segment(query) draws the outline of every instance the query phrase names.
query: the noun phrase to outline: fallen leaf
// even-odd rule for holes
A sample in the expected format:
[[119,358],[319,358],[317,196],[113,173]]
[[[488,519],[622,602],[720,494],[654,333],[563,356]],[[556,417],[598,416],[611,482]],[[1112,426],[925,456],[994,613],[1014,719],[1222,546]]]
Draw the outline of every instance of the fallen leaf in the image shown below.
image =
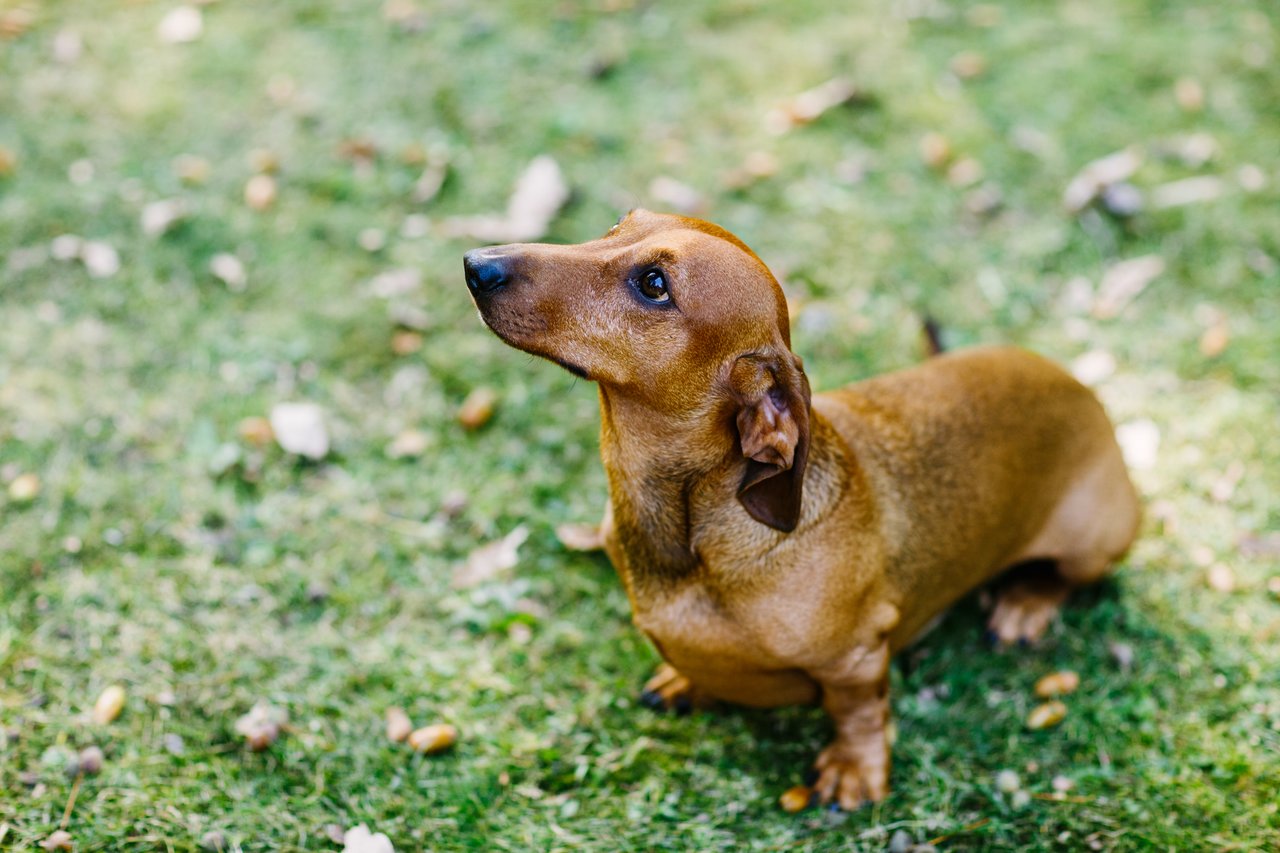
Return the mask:
[[101,693],[94,706],[91,716],[94,723],[101,725],[109,724],[119,716],[125,705],[126,699],[126,694],[123,686],[117,684],[109,686]]
[[569,551],[595,551],[603,548],[603,537],[598,525],[568,523],[560,525],[555,528],[556,535],[561,544]]
[[815,803],[815,792],[809,787],[801,785],[790,788],[779,797],[779,803],[784,812],[795,813],[805,810]]
[[80,247],[80,258],[91,278],[100,279],[109,278],[119,272],[121,265],[118,253],[111,245],[101,241],[84,241]]
[[1106,270],[1099,285],[1093,308],[1093,315],[1101,320],[1117,317],[1165,268],[1165,261],[1157,255],[1146,255],[1116,263]]
[[1213,176],[1197,176],[1159,185],[1151,190],[1151,205],[1153,209],[1167,209],[1216,200],[1224,194],[1226,188],[1224,183],[1220,178]]
[[484,385],[471,391],[460,406],[457,417],[459,422],[467,429],[472,430],[477,429],[487,423],[492,417],[498,398],[497,391]]
[[1027,717],[1026,726],[1032,730],[1040,730],[1055,726],[1063,720],[1067,713],[1067,707],[1061,701],[1053,700],[1040,705],[1033,709]]
[[57,830],[48,836],[40,845],[45,851],[69,851],[74,850],[74,844],[73,839],[69,832],[62,830]]
[[315,460],[323,459],[329,451],[329,441],[322,408],[311,403],[278,403],[271,409],[270,424],[278,444],[287,452]]
[[394,848],[389,838],[384,833],[372,833],[365,824],[360,824],[347,830],[344,836],[344,845],[342,853],[395,853]]
[[1069,213],[1078,213],[1091,204],[1107,186],[1127,180],[1136,172],[1143,162],[1142,150],[1136,147],[1130,147],[1089,163],[1078,172],[1068,184],[1063,196],[1063,204]]
[[536,240],[544,236],[556,214],[569,198],[569,190],[559,166],[553,158],[542,154],[533,160],[521,175],[509,200],[505,214],[456,217],[446,221],[444,227],[449,236],[468,237],[493,243],[524,242]]
[[431,442],[430,435],[419,430],[409,429],[399,433],[386,449],[386,455],[391,459],[415,458],[424,454]]
[[143,208],[141,216],[141,226],[145,235],[153,238],[163,235],[186,216],[187,211],[186,204],[180,199],[167,199],[149,203]]
[[38,475],[29,472],[18,475],[10,482],[8,488],[8,493],[11,500],[20,503],[31,502],[40,492],[40,480]]
[[866,94],[853,81],[845,77],[837,77],[804,91],[767,113],[765,119],[766,130],[779,135],[794,128],[811,123],[833,108],[858,100]]
[[236,255],[224,252],[216,254],[211,258],[209,269],[214,276],[225,284],[231,292],[243,292],[247,285],[247,275],[243,264]]
[[282,709],[263,702],[258,702],[246,714],[237,719],[234,727],[236,732],[244,737],[253,751],[263,751],[272,745],[278,738],[281,727],[287,723],[287,713]]
[[278,193],[277,181],[271,176],[266,174],[256,174],[249,179],[245,186],[244,193],[245,202],[250,208],[260,211],[268,209],[275,203]]
[[463,589],[472,587],[490,580],[515,567],[518,561],[518,549],[528,537],[528,529],[520,524],[503,538],[479,547],[469,555],[465,562],[454,572],[452,584],[454,588]]
[[404,742],[413,731],[412,722],[404,710],[398,707],[391,707],[386,713],[386,732],[388,739],[394,742]]
[[1119,426],[1116,430],[1117,441],[1121,448],[1126,464],[1136,470],[1146,470],[1155,467],[1160,441],[1160,432],[1158,426],[1150,419],[1139,419]]
[[408,743],[415,751],[425,754],[434,754],[445,750],[454,745],[458,736],[458,731],[454,726],[446,724],[434,724],[417,729],[408,735]]
[[1063,670],[1046,675],[1037,681],[1034,687],[1034,692],[1037,697],[1044,699],[1048,699],[1073,693],[1079,687],[1080,679],[1079,674],[1069,670]]
[[157,29],[158,36],[162,42],[173,44],[188,43],[196,41],[203,33],[203,18],[200,9],[193,6],[184,5],[173,8],[161,20]]

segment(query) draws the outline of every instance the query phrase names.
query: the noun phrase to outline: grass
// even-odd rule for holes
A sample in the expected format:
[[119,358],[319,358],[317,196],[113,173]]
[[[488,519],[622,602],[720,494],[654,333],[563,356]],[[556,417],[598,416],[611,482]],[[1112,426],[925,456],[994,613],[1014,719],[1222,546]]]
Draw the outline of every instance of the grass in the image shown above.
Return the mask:
[[[405,850],[882,849],[898,828],[948,849],[1274,849],[1280,845],[1280,602],[1266,591],[1278,557],[1240,543],[1279,528],[1280,164],[1280,16],[1273,5],[1226,0],[862,4],[730,2],[422,3],[422,27],[396,25],[372,2],[209,4],[200,41],[170,46],[154,34],[170,3],[0,2],[0,10],[33,12],[30,29],[0,43],[0,143],[17,161],[0,184],[0,480],[38,474],[35,499],[0,498],[0,847],[28,851],[65,821],[80,850],[195,850],[213,829],[244,850],[336,849],[323,827],[367,822]],[[604,504],[593,387],[503,346],[477,322],[459,274],[466,241],[402,234],[404,220],[499,210],[522,167],[541,152],[558,159],[576,193],[548,237],[570,242],[597,236],[632,204],[666,208],[648,189],[663,174],[699,190],[708,216],[739,234],[779,272],[795,305],[795,342],[818,389],[917,361],[920,312],[942,318],[952,344],[1013,340],[1068,362],[1093,349],[1112,354],[1118,368],[1097,387],[1118,423],[1150,419],[1162,436],[1155,466],[1134,473],[1150,509],[1143,536],[1115,578],[1069,609],[1038,650],[996,653],[983,646],[979,604],[966,601],[894,671],[895,763],[891,798],[856,814],[784,814],[776,805],[829,735],[816,709],[662,717],[635,707],[635,691],[657,657],[629,624],[627,602],[604,558],[565,552],[551,532],[562,521],[594,522]],[[1228,190],[1219,200],[1120,218],[1063,212],[1061,191],[1082,164],[1133,143],[1146,148],[1139,188],[1197,175],[1221,175]],[[326,409],[335,450],[318,465],[240,440],[236,424],[282,400],[312,400]],[[1067,298],[1077,276],[1095,284],[1114,261],[1153,253],[1168,267],[1117,319],[1097,320]],[[770,107],[838,73],[852,76],[871,98],[779,137],[764,129]],[[472,591],[453,591],[449,577],[467,553],[523,523],[532,531],[515,571]],[[462,730],[455,751],[417,758],[383,738],[381,716],[391,704]],[[995,215],[973,214],[971,193],[921,163],[918,141],[941,132],[1004,202]],[[1061,667],[1083,676],[1064,723],[1044,733],[1023,728],[1036,678]],[[45,255],[64,233],[112,243],[123,268],[106,280]],[[265,753],[248,752],[232,726],[259,699],[288,710],[291,730]],[[279,158],[279,201],[257,213],[241,197],[255,148]],[[414,145],[447,149],[452,165],[439,197],[414,203]],[[502,394],[493,422],[471,433],[454,420],[461,399],[482,384]],[[158,239],[138,227],[145,203],[178,196],[190,215]],[[370,294],[365,281],[402,266],[422,271],[422,287],[390,301]],[[107,753],[103,773],[74,782],[60,767],[67,751],[93,742]],[[129,690],[125,713],[107,728],[85,721],[98,692],[115,682]],[[734,188],[725,173],[761,150],[776,158],[777,174]],[[235,252],[248,269],[248,288],[234,292],[207,271],[218,252]],[[406,309],[421,316],[423,349],[398,357],[389,343]],[[385,446],[406,427],[428,433],[430,448],[418,460],[390,459]],[[1189,133],[1209,134],[1217,148],[1202,166],[1168,153]],[[1021,808],[994,788],[998,770],[1015,769],[1034,798]],[[65,29],[81,34],[84,53],[71,65],[53,61],[51,43]],[[183,153],[209,161],[208,181],[184,184],[171,165]],[[1203,85],[1203,109],[1180,109],[1173,89],[1183,76]],[[1225,350],[1206,357],[1197,342],[1222,317],[1230,333]],[[949,67],[959,52],[980,53],[986,71],[962,80]],[[378,155],[362,166],[338,151],[349,139],[371,139]],[[1205,570],[1220,562],[1236,574],[1234,592],[1209,589]],[[1066,800],[1047,798],[1057,774],[1075,782]],[[1251,164],[1266,182],[1247,192],[1237,178]],[[385,248],[359,247],[367,228],[385,232]],[[89,181],[67,178],[78,160],[93,164]],[[455,515],[441,509],[461,489],[467,505]],[[1111,652],[1117,643],[1134,651],[1127,670]]]

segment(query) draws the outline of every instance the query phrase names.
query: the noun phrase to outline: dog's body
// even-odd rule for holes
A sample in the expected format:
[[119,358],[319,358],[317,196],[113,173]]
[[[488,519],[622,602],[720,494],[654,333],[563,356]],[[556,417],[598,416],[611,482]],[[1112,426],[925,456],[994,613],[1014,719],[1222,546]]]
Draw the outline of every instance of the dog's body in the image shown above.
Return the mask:
[[670,707],[713,698],[760,707],[820,701],[836,723],[837,738],[817,759],[819,795],[848,809],[887,792],[889,749],[885,734],[889,659],[957,599],[1019,561],[1054,560],[1057,573],[1004,589],[990,624],[1001,642],[1036,640],[1073,586],[1094,582],[1129,547],[1140,512],[1109,422],[1093,394],[1049,361],[1015,348],[981,348],[942,356],[912,368],[811,397],[799,360],[790,352],[785,299],[766,267],[737,238],[705,222],[635,211],[601,239],[577,246],[518,245],[468,254],[467,278],[485,321],[510,344],[553,360],[601,384],[602,446],[611,499],[602,528],[604,546],[627,588],[636,621],[668,662],[647,686],[648,695]]

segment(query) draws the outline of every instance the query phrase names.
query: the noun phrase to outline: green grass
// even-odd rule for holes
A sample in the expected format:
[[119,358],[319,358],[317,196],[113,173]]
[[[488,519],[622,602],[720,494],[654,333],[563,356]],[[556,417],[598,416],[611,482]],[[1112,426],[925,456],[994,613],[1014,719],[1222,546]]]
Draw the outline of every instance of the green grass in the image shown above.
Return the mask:
[[[406,850],[882,849],[897,828],[950,849],[1276,849],[1280,842],[1280,602],[1266,591],[1278,558],[1242,550],[1241,537],[1280,529],[1280,110],[1280,13],[1272,3],[1184,0],[892,4],[942,12],[910,21],[877,3],[423,2],[424,26],[411,32],[384,19],[381,2],[212,3],[196,44],[162,45],[154,30],[170,3],[0,2],[35,12],[31,29],[0,44],[0,143],[17,161],[0,183],[0,481],[34,471],[43,485],[34,501],[0,500],[0,848],[31,849],[61,823],[75,784],[56,765],[60,750],[101,744],[105,770],[81,781],[66,825],[81,850],[194,850],[211,829],[249,850],[336,849],[322,827],[366,822]],[[920,312],[940,317],[952,342],[1017,341],[1066,362],[1100,348],[1118,361],[1098,390],[1118,423],[1150,418],[1162,433],[1157,466],[1135,473],[1150,509],[1141,539],[1115,578],[1068,609],[1039,649],[999,653],[984,647],[978,603],[967,601],[894,672],[894,794],[853,815],[781,813],[775,799],[798,780],[829,732],[817,709],[663,717],[635,707],[636,689],[658,658],[629,624],[627,602],[604,558],[563,551],[553,526],[597,519],[604,500],[593,387],[503,346],[477,321],[459,274],[466,241],[400,236],[406,215],[444,217],[501,209],[518,172],[538,153],[556,156],[575,192],[548,239],[573,242],[599,235],[630,205],[665,206],[648,195],[652,179],[667,174],[702,192],[708,216],[739,234],[777,270],[795,304],[795,344],[819,389],[917,361]],[[1117,220],[1062,211],[1061,190],[1083,163],[1133,143],[1147,148],[1139,188],[1200,174],[1222,175],[1230,191],[1219,200]],[[335,452],[319,465],[241,442],[237,423],[289,398],[316,401],[328,412]],[[1111,262],[1154,252],[1168,269],[1115,320],[1095,320],[1062,297],[1074,276],[1096,282]],[[762,122],[770,107],[838,73],[852,76],[871,97],[778,138]],[[966,212],[967,194],[921,164],[917,141],[932,130],[979,164],[1004,206],[990,218]],[[451,589],[452,569],[469,551],[523,523],[532,530],[515,571],[471,592]],[[463,732],[453,753],[419,758],[384,740],[381,717],[391,704]],[[1023,728],[1035,679],[1061,667],[1083,676],[1063,725],[1041,733]],[[121,273],[102,281],[39,252],[63,233],[108,241],[121,252]],[[288,709],[292,729],[265,753],[248,752],[233,723],[259,699]],[[447,183],[430,204],[414,204],[408,145],[445,146],[452,160]],[[262,147],[279,157],[279,203],[262,213],[243,205],[249,152]],[[1046,795],[1056,774],[1075,781],[1068,799],[1014,807],[993,785],[998,770],[1018,770],[1028,791]],[[501,389],[495,420],[474,434],[455,423],[456,406],[479,384]],[[160,239],[143,236],[138,221],[145,202],[180,196],[191,216]],[[401,266],[422,270],[424,286],[390,305],[363,286],[375,274]],[[425,347],[404,358],[392,354],[393,309],[425,313]],[[117,681],[130,692],[124,715],[108,728],[85,722],[99,691]],[[735,190],[724,175],[758,150],[777,157],[777,175]],[[1214,137],[1216,156],[1200,167],[1166,154],[1170,140],[1198,131]],[[233,293],[207,271],[217,252],[235,252],[248,268],[248,289]],[[385,445],[407,426],[432,436],[421,460],[390,460]],[[1231,341],[1213,358],[1197,346],[1215,311],[1227,317]],[[83,56],[70,66],[52,60],[51,42],[65,28],[83,35]],[[183,153],[210,161],[208,182],[184,186],[171,165]],[[1181,110],[1172,91],[1183,75],[1204,85],[1204,110]],[[379,149],[367,170],[338,155],[344,140],[365,137]],[[986,58],[985,74],[958,81],[948,65],[963,50]],[[1235,592],[1209,590],[1204,571],[1219,561],[1235,570]],[[1245,193],[1235,176],[1248,163],[1262,169],[1267,185]],[[358,234],[371,226],[389,235],[382,251],[360,249]],[[1244,472],[1230,496],[1210,494],[1233,462]],[[297,85],[286,104],[267,93],[284,76]],[[1108,648],[1132,646],[1132,670],[1122,670]],[[69,181],[69,165],[91,161],[90,182]],[[455,517],[440,508],[459,489],[468,503]],[[239,463],[211,474],[230,444]]]

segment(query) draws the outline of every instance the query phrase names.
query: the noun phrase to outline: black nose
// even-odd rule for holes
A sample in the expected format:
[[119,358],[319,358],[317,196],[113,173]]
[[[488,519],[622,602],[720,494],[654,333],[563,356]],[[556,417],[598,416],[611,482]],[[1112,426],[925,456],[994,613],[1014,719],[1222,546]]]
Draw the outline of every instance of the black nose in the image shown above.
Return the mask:
[[490,295],[510,282],[510,260],[500,255],[489,254],[487,250],[475,250],[464,255],[464,266],[466,282],[470,290],[477,295]]

